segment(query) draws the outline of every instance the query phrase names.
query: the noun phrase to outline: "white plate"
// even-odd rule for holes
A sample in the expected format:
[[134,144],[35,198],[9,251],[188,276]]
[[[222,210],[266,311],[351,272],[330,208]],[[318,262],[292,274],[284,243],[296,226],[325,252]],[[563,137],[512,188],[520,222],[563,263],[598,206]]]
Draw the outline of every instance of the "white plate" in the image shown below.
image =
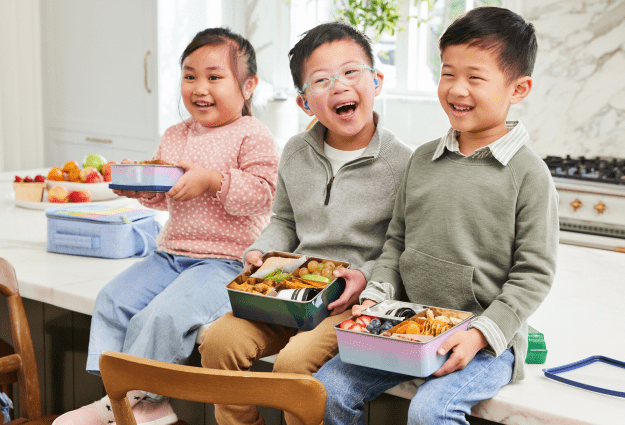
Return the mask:
[[86,203],[61,203],[39,202],[34,202],[19,200],[14,200],[16,206],[27,209],[36,210],[45,210],[46,208],[67,206],[72,205],[101,205],[111,207],[123,206],[131,202],[133,200],[131,198],[121,197],[117,199],[102,201],[94,201]]
[[114,194],[112,190],[108,187],[110,182],[94,183],[80,183],[64,181],[58,181],[46,180],[47,188],[48,190],[55,186],[60,185],[64,186],[70,192],[75,190],[84,189],[89,190],[92,196],[92,201],[99,201],[110,200],[118,198],[118,195]]

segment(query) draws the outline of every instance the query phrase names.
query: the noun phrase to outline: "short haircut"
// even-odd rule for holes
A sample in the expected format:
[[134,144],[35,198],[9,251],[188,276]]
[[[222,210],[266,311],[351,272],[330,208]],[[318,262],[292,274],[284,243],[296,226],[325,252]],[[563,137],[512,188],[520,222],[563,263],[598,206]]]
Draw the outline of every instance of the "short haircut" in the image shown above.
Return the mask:
[[497,51],[499,66],[509,81],[525,76],[531,76],[534,66],[537,49],[537,43],[534,26],[515,13],[507,9],[498,7],[480,7],[471,10],[455,19],[445,31],[439,41],[439,49],[441,56],[447,46],[466,44],[484,49]]
[[369,61],[369,66],[374,67],[374,58],[370,39],[360,31],[346,23],[337,21],[321,24],[304,33],[302,37],[289,52],[290,69],[295,87],[300,90],[303,85],[303,69],[306,61],[318,47],[325,43],[349,39],[361,46]]

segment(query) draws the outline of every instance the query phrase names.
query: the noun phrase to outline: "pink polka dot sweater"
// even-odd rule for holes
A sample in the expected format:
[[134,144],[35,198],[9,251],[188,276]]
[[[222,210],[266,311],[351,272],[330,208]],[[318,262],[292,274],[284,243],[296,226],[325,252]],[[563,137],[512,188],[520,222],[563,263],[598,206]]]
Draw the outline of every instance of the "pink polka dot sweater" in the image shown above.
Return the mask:
[[172,163],[181,160],[190,161],[205,168],[220,171],[223,176],[221,188],[213,198],[206,192],[195,198],[184,202],[175,201],[169,197],[157,197],[152,200],[140,200],[141,204],[150,208],[169,211],[170,217],[157,239],[158,249],[171,254],[200,258],[220,258],[241,260],[245,249],[256,239],[268,222],[275,193],[279,158],[278,150],[270,131],[259,121],[253,117],[245,116],[228,125],[211,128],[203,127],[192,118],[171,127],[165,133],[153,158]]

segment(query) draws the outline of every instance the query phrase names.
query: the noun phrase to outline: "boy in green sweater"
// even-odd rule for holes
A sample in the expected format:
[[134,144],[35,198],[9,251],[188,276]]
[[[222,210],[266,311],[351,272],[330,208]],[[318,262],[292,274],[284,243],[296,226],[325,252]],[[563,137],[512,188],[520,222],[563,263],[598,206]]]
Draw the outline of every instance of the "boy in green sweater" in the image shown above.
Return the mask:
[[[523,365],[527,349],[527,319],[546,297],[554,278],[558,237],[557,192],[545,163],[525,145],[530,137],[520,122],[505,122],[509,108],[527,97],[532,87],[531,75],[537,48],[533,26],[508,9],[484,7],[472,10],[454,21],[441,37],[439,44],[442,62],[441,78],[438,88],[439,100],[453,127],[443,138],[422,145],[412,155],[397,196],[383,251],[368,283],[352,313],[357,316],[367,307],[386,299],[397,300],[404,294],[410,302],[471,312],[476,316],[467,330],[454,333],[439,347],[438,355],[450,355],[442,367],[431,376],[418,381],[419,389],[409,408],[409,424],[468,424],[466,416],[479,401],[493,397],[508,382],[523,379]],[[328,394],[324,424],[364,423],[364,405],[382,392],[414,377],[343,363],[339,354],[313,375],[325,384]]]

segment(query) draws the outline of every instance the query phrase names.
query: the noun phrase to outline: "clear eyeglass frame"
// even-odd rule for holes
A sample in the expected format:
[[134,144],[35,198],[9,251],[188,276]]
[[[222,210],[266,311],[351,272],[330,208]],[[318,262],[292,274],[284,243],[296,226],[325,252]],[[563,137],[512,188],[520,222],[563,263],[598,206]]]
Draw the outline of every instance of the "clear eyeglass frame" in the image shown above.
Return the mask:
[[[300,95],[304,94],[308,87],[314,94],[320,94],[329,90],[334,84],[335,80],[338,80],[347,85],[354,85],[362,79],[363,69],[367,69],[373,73],[377,70],[365,64],[360,64],[358,65],[351,65],[344,68],[334,75],[321,75],[310,80],[303,85],[302,89],[297,91]],[[351,77],[347,77],[353,74],[347,74],[347,72],[359,70],[357,76]]]

